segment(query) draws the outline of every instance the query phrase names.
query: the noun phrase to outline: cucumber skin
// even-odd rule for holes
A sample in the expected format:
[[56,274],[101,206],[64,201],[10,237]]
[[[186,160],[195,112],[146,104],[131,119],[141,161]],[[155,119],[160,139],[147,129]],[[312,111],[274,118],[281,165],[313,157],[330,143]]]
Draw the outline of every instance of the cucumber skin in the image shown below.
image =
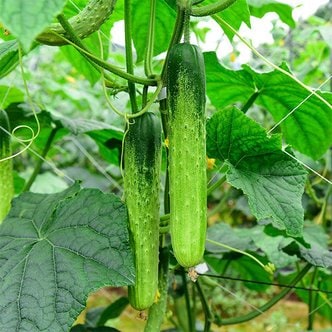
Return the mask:
[[149,308],[155,300],[158,286],[159,236],[159,212],[160,204],[159,200],[160,184],[161,154],[161,127],[159,119],[152,113],[145,113],[140,117],[135,119],[133,124],[131,124],[125,138],[124,157],[125,178],[124,176],[125,200],[127,205],[129,216],[129,227],[131,240],[134,253],[136,277],[136,282],[134,286],[129,286],[128,291],[130,304],[137,310],[143,310]]
[[[11,201],[14,195],[13,172],[13,166],[12,159],[0,161],[0,217],[0,223],[4,220],[10,209],[11,205]],[[7,157],[11,155],[12,151],[11,152],[10,136],[0,128],[0,160]],[[9,132],[10,130],[9,122],[7,114],[4,110],[0,110],[0,126],[5,129]]]
[[[83,39],[99,29],[99,28],[109,17],[113,11],[114,7],[116,3],[116,0],[89,0],[86,6],[75,16],[69,19],[69,22],[75,31],[79,38]],[[54,23],[35,38],[39,42],[47,45],[56,46],[66,45],[68,43],[58,36],[54,32],[69,39],[69,37],[63,28],[59,23]]]
[[207,209],[207,196],[206,157],[206,137],[205,126],[206,122],[205,107],[206,98],[205,91],[205,68],[202,53],[197,46],[189,44],[176,44],[171,48],[167,68],[167,80],[169,107],[169,124],[168,128],[169,148],[170,205],[170,229],[172,245],[175,257],[180,265],[184,267],[192,267],[201,262],[204,253],[207,223],[206,217]]

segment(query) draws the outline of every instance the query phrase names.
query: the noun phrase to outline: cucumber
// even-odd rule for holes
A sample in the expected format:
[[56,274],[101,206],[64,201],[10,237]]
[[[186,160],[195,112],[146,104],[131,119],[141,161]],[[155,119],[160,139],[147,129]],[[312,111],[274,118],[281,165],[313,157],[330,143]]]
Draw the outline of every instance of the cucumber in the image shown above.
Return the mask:
[[[90,0],[87,4],[78,14],[68,20],[75,31],[78,37],[82,39],[88,36],[99,29],[102,24],[107,20],[113,11],[116,1],[117,0]],[[54,46],[59,46],[67,44],[67,42],[57,35],[55,33],[70,39],[69,37],[63,28],[59,23],[55,23],[45,30],[39,35],[37,36],[36,40],[41,43]]]
[[[7,114],[4,110],[0,110],[0,199],[0,224],[8,213],[10,209],[12,199],[14,195],[13,174],[13,170],[12,159],[1,160],[11,155],[11,148],[10,137],[7,132],[10,132],[9,120]],[[2,130],[5,129],[6,131]]]
[[135,261],[136,281],[135,285],[128,288],[128,292],[130,304],[137,310],[143,310],[149,308],[153,303],[156,297],[158,281],[159,227],[159,212],[160,204],[159,200],[160,184],[161,154],[161,126],[158,117],[152,113],[148,112],[139,117],[134,119],[134,123],[129,125],[128,131],[125,137],[124,148],[124,183],[125,199],[128,210],[129,218],[129,227],[131,240]]
[[167,67],[167,86],[169,105],[168,135],[169,141],[169,167],[170,189],[170,229],[173,251],[178,263],[184,267],[191,267],[197,265],[202,259],[205,247],[207,222],[206,218],[207,206],[206,146],[206,135],[205,131],[206,117],[205,113],[206,91],[204,59],[200,50],[197,46],[186,43],[173,45],[170,51]]

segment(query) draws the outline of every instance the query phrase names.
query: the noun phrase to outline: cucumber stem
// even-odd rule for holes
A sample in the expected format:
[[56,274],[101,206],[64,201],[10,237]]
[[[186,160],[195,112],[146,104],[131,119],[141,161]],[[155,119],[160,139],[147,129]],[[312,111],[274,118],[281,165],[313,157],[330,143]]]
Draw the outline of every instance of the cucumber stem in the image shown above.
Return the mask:
[[[91,53],[89,50],[83,43],[69,22],[63,14],[58,14],[57,18],[59,22],[70,38],[74,43],[87,52]],[[101,70],[100,66],[95,63],[86,53],[82,52],[78,49],[78,52],[96,69],[100,74]],[[121,87],[113,80],[107,75],[104,74],[105,80],[105,84],[114,88]]]
[[154,76],[152,68],[153,49],[154,45],[155,28],[156,8],[156,0],[150,0],[150,13],[149,24],[148,37],[146,51],[144,66],[146,76],[148,77],[152,77]]
[[158,78],[154,79],[145,78],[136,76],[128,73],[124,71],[118,67],[109,63],[105,61],[85,50],[80,47],[70,40],[58,34],[57,34],[60,38],[64,39],[67,43],[73,46],[79,51],[85,54],[93,61],[101,67],[110,72],[129,81],[144,85],[147,85],[154,86],[158,85]]
[[192,16],[200,16],[198,17],[204,16],[208,16],[214,14],[215,14],[226,9],[237,1],[238,0],[221,0],[214,3],[200,7],[196,8],[192,8],[191,13]]
[[[270,300],[266,303],[260,307],[252,311],[245,315],[238,317],[223,319],[217,324],[223,326],[228,325],[232,325],[241,323],[246,322],[255,318],[265,312],[277,303],[289,293],[292,289],[291,287],[290,288],[286,288],[284,289]],[[312,264],[308,264],[304,266],[304,267],[295,277],[290,283],[289,286],[294,286],[301,280],[303,279],[303,278],[310,269]]]
[[[125,33],[125,45],[126,61],[126,65],[127,73],[134,75],[133,55],[132,46],[132,42],[131,35],[132,37],[131,18],[131,0],[124,0],[124,11]],[[132,81],[128,81],[128,87],[132,113],[137,113],[138,110],[136,98],[136,90],[135,85]]]

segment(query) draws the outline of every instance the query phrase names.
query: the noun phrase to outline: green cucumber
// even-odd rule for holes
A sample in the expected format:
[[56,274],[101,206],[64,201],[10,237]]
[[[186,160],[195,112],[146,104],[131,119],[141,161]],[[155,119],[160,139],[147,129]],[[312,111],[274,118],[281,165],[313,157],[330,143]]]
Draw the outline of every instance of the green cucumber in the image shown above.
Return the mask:
[[6,216],[10,209],[12,199],[14,195],[13,172],[12,159],[2,160],[4,158],[10,157],[12,153],[11,149],[10,136],[8,133],[10,130],[9,122],[7,114],[4,110],[0,110],[0,199],[0,224]]
[[124,181],[125,201],[128,209],[129,219],[129,226],[132,246],[134,253],[136,277],[136,281],[135,285],[128,288],[129,298],[130,303],[136,310],[143,310],[149,308],[153,303],[156,297],[158,281],[159,229],[159,212],[160,204],[159,200],[160,184],[161,154],[161,127],[159,119],[152,113],[148,112],[134,119],[134,123],[129,125],[128,131],[125,137],[124,148],[124,171],[125,169]]
[[[102,24],[107,20],[113,11],[116,1],[117,0],[90,0],[87,4],[78,14],[68,20],[79,38],[83,39],[99,29]],[[45,30],[36,38],[38,42],[49,45],[56,46],[60,46],[68,43],[58,36],[59,35],[68,38],[69,37],[63,28],[59,23],[55,23]]]
[[169,105],[168,135],[169,141],[169,167],[170,189],[170,229],[173,251],[178,263],[184,267],[191,267],[197,265],[201,260],[203,256],[205,245],[207,221],[206,219],[207,203],[206,151],[206,136],[205,129],[206,117],[205,113],[206,91],[204,59],[200,50],[197,46],[186,43],[173,45],[170,51],[167,67],[167,86]]

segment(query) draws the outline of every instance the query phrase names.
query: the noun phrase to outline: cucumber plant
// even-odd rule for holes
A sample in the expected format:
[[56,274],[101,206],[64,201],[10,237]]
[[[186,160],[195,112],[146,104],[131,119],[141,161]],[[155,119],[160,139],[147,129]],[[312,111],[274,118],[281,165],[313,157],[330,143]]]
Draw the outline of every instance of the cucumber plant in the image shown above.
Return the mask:
[[[14,94],[0,86],[1,103],[0,124],[0,163],[0,219],[6,218],[0,228],[1,275],[0,301],[0,330],[13,331],[28,330],[61,332],[70,329],[88,294],[101,284],[124,288],[115,292],[123,296],[103,312],[99,320],[87,317],[85,326],[75,326],[72,330],[98,329],[109,319],[108,325],[120,322],[114,319],[128,303],[135,309],[127,311],[147,320],[135,320],[134,331],[158,332],[167,316],[168,321],[163,328],[192,332],[204,322],[204,332],[217,329],[216,325],[228,325],[251,320],[285,297],[315,264],[315,269],[303,284],[311,284],[309,297],[298,292],[314,313],[324,307],[325,295],[312,295],[322,284],[329,293],[330,285],[321,281],[329,277],[332,257],[329,251],[327,231],[331,223],[329,205],[332,191],[315,178],[308,185],[306,203],[315,206],[307,219],[316,221],[304,230],[301,200],[306,174],[288,149],[282,149],[281,138],[322,165],[321,178],[325,180],[331,171],[327,147],[332,142],[330,93],[313,90],[294,77],[285,64],[280,67],[272,64],[273,72],[259,73],[247,66],[240,70],[231,70],[220,63],[216,52],[202,52],[189,36],[192,26],[199,46],[205,34],[198,23],[200,17],[210,17],[222,27],[228,37],[239,34],[234,26],[250,21],[250,12],[259,16],[266,10],[282,8],[283,20],[291,22],[288,6],[263,6],[244,0],[151,0],[147,2],[136,0],[62,0],[64,5],[81,7],[80,13],[70,18],[54,10],[54,23],[46,29],[37,5],[27,11],[15,7],[15,2],[0,0],[0,17],[6,24],[13,18],[7,33],[19,31],[16,16],[7,14],[23,12],[41,28],[31,38],[36,52],[43,44],[69,47],[60,55],[79,61],[78,72],[70,71],[62,83],[75,84],[78,94],[87,87],[80,74],[101,78],[89,92],[96,98],[72,98],[72,88],[43,103],[46,108],[57,109],[65,96],[77,109],[90,102],[93,115],[112,125],[92,120],[76,121],[76,113],[69,119],[35,111],[35,97],[24,80],[26,105],[16,104],[19,93]],[[67,170],[69,155],[87,171],[89,161],[102,158],[113,165],[102,172],[114,187],[103,184],[102,189],[116,192],[121,198],[91,190],[79,192],[78,183],[63,194],[53,196],[25,193],[16,200],[7,218],[13,191],[12,166],[8,115],[21,125],[18,114],[25,114],[28,104],[40,119],[40,130],[26,146],[17,161],[23,179],[31,170],[30,150],[40,157],[24,190],[28,190],[40,172],[51,170],[52,164],[43,162],[64,150],[50,148],[69,132],[86,134],[97,142],[100,152],[89,152],[80,146],[86,157],[84,163],[68,152],[59,165]],[[287,282],[289,286],[279,293],[271,292],[262,298],[273,297],[260,307],[262,299],[253,305],[258,308],[248,313],[239,312],[239,317],[223,317],[224,304],[228,299],[216,278],[239,276],[257,290],[265,291],[275,269],[271,261],[280,269],[272,282]],[[20,44],[11,40],[0,43],[0,65],[0,77],[21,60],[22,80],[33,75],[25,75]],[[116,46],[111,54],[102,53],[109,45],[108,27],[123,19],[125,27],[125,50]],[[250,118],[262,109],[267,131]],[[40,92],[53,96],[55,84],[47,84],[42,80]],[[40,297],[39,285],[54,291],[55,297]],[[310,136],[314,131],[316,136],[307,148],[303,148],[302,136]],[[200,262],[205,262],[215,274],[202,276]],[[28,44],[29,35],[14,35],[23,46]],[[238,38],[261,58],[265,58],[239,35]],[[110,95],[119,98],[118,103],[125,111],[116,108]],[[115,123],[127,123],[125,131],[113,127]],[[313,330],[313,315],[309,315],[308,327]],[[110,115],[100,111],[108,107],[115,112]],[[278,126],[282,135],[270,135]],[[207,155],[215,161],[207,168]],[[119,330],[130,331],[127,325],[120,325]],[[16,102],[7,109],[6,99]],[[285,267],[294,274],[282,275]],[[45,0],[34,0],[39,6]],[[87,39],[102,26],[102,30]],[[310,79],[318,73],[312,70]],[[25,122],[31,125],[31,115]],[[265,224],[256,224],[255,218]],[[23,259],[15,261],[17,254]],[[19,26],[26,26],[26,19]],[[272,116],[277,124],[271,124]]]

